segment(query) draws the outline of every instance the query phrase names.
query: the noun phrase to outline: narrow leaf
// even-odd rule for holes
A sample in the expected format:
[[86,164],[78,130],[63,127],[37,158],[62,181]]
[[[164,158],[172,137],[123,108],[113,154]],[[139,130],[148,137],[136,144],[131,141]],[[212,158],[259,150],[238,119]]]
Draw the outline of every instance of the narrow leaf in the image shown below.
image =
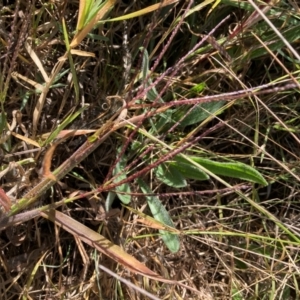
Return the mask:
[[159,3],[152,5],[140,10],[134,12],[126,15],[122,15],[121,17],[118,17],[108,20],[101,21],[104,22],[123,21],[129,19],[139,17],[143,15],[159,9],[160,9],[165,6],[178,2],[180,0],[167,0],[163,1],[160,1]]
[[[145,48],[141,47],[140,50],[141,50],[143,54],[142,69],[142,80],[145,81],[145,88],[146,88],[152,85],[153,83],[149,75],[149,58],[147,50]],[[154,86],[147,92],[147,96],[148,100],[153,101],[158,100],[158,98],[160,102],[163,102],[164,101],[160,98],[158,93],[155,87]]]
[[[127,164],[127,158],[124,153],[116,165],[113,171],[113,175],[118,177],[116,177],[112,182],[117,183],[127,178],[127,174],[123,172]],[[131,196],[130,195],[131,191],[130,187],[128,183],[125,183],[118,186],[116,186],[116,192],[121,202],[125,204],[129,204],[131,200]],[[120,147],[117,151],[119,155],[121,148]],[[120,192],[122,193],[117,193]]]
[[103,6],[101,6],[101,7],[97,13],[86,25],[81,28],[81,30],[77,32],[72,41],[70,44],[70,48],[74,48],[80,44],[82,40],[86,37],[96,24],[99,20],[101,20],[104,16],[114,5],[116,1],[117,0],[109,0],[105,1]]
[[[147,200],[150,209],[154,218],[162,223],[174,228],[174,225],[172,220],[169,214],[158,198],[154,196],[145,196]],[[180,242],[178,236],[178,235],[169,232],[164,230],[159,230],[159,231],[164,242],[170,251],[174,253],[178,252],[178,251],[180,247]],[[152,191],[149,187],[142,179],[138,179],[137,181],[143,193],[152,193]]]
[[82,112],[88,108],[88,106],[83,106],[85,107],[82,107],[77,111],[75,113],[68,116],[62,121],[60,125],[58,125],[54,131],[49,135],[45,142],[42,143],[42,146],[48,145],[50,143],[58,136],[60,132],[77,118]]
[[110,211],[112,205],[115,199],[116,195],[116,193],[114,192],[109,192],[106,198],[105,203],[105,208],[106,212]]

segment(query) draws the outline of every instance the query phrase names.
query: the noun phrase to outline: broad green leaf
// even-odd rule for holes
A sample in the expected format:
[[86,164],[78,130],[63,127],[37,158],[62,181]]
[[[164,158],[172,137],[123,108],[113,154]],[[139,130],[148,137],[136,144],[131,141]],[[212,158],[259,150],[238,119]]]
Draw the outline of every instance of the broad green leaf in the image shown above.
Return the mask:
[[196,167],[196,166],[192,164],[182,157],[178,156],[175,159],[175,161],[170,162],[170,165],[177,169],[185,178],[188,178],[198,180],[208,180],[209,178],[209,176],[201,170]]
[[[125,169],[127,162],[127,158],[124,153],[116,165],[113,171],[113,175],[118,177],[116,177],[112,182],[117,183],[127,178],[127,174],[122,171]],[[116,193],[121,202],[125,204],[129,204],[131,200],[131,196],[130,195],[131,191],[130,187],[128,183],[125,183],[118,186],[116,186]],[[121,150],[121,148],[119,148],[117,152],[119,154]],[[123,193],[118,193],[118,192],[122,192]]]
[[264,185],[267,185],[268,183],[260,173],[252,167],[243,163],[237,162],[216,162],[211,160],[193,156],[190,158],[204,167],[213,173],[217,175],[221,175],[234,178],[237,178]]
[[161,181],[167,185],[173,187],[177,188],[186,187],[187,183],[184,177],[178,169],[176,169],[173,165],[169,164],[160,164],[155,170],[156,177]]
[[180,127],[183,127],[195,124],[201,122],[215,113],[219,110],[218,114],[222,112],[220,109],[224,104],[226,102],[222,101],[218,101],[216,102],[211,102],[200,104],[195,106],[191,112],[186,116],[185,115],[190,109],[190,107],[186,107],[176,111],[173,116],[174,121],[180,121]]
[[[174,225],[172,220],[169,214],[158,198],[159,197],[153,196],[145,196],[147,200],[148,205],[151,211],[154,218],[155,219],[166,225],[174,228]],[[178,235],[164,230],[159,230],[159,231],[164,242],[170,251],[174,253],[178,252],[178,251],[180,247],[180,243]],[[137,181],[143,193],[153,193],[151,189],[149,187],[143,180],[139,178]]]

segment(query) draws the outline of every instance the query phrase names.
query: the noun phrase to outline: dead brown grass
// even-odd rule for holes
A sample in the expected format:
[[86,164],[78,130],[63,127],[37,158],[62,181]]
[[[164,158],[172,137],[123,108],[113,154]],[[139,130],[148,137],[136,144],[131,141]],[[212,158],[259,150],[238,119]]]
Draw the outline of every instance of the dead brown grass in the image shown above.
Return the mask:
[[[229,102],[222,114],[199,124],[176,128],[172,133],[168,122],[163,126],[167,128],[155,136],[167,144],[180,146],[191,137],[203,134],[203,138],[184,151],[188,154],[203,156],[218,160],[230,159],[256,166],[270,184],[263,188],[251,183],[242,183],[237,179],[227,179],[228,184],[235,185],[244,197],[236,193],[237,188],[228,188],[214,178],[206,181],[188,180],[188,185],[180,190],[161,184],[152,171],[142,174],[169,212],[180,235],[181,246],[178,253],[169,252],[152,222],[148,223],[137,212],[151,214],[135,180],[129,183],[132,193],[130,209],[124,207],[116,200],[110,212],[105,212],[104,203],[109,191],[98,193],[90,192],[110,181],[112,168],[117,162],[117,147],[126,145],[123,155],[128,155],[128,162],[137,161],[128,172],[132,175],[153,162],[152,157],[164,157],[166,149],[149,138],[142,140],[128,127],[113,133],[90,155],[42,195],[30,209],[52,204],[67,198],[78,197],[76,201],[60,204],[59,211],[99,233],[162,277],[186,285],[172,284],[135,274],[118,259],[109,258],[92,246],[83,243],[80,234],[75,235],[38,214],[29,220],[0,231],[1,253],[0,299],[151,299],[136,289],[141,288],[159,299],[299,299],[299,236],[298,131],[299,107],[296,91],[288,90]],[[151,66],[155,65],[162,50],[166,52],[151,76],[153,82],[170,66],[177,71],[163,77],[156,86],[158,92],[166,88],[163,97],[167,101],[196,98],[190,88],[202,83],[206,84],[205,95],[212,95],[237,91],[277,81],[283,82],[283,76],[288,75],[293,82],[297,82],[297,65],[284,47],[276,53],[286,70],[274,59],[274,50],[260,52],[265,47],[245,30],[245,34],[230,42],[228,28],[243,17],[243,1],[237,9],[226,3],[209,13],[209,7],[197,11],[184,21],[171,44],[167,44],[170,36],[175,30],[174,22],[177,16],[183,16],[190,2],[181,1],[127,21],[101,24],[76,48],[77,52],[61,68],[56,77],[52,76],[54,67],[66,53],[66,43],[62,27],[63,18],[71,40],[77,23],[78,1],[28,1],[18,0],[13,5],[1,7],[0,26],[1,166],[1,192],[13,202],[21,198],[40,181],[43,158],[55,139],[43,142],[65,120],[68,124],[67,129],[97,129],[105,125],[115,112],[119,97],[128,103],[128,120],[142,114],[144,107],[133,98],[147,88],[137,78],[142,67],[141,46],[148,48]],[[74,137],[56,146],[50,169],[58,168],[85,141],[85,137]],[[176,70],[176,64],[203,36],[199,26],[210,32],[229,11],[234,11],[229,20],[210,37],[210,43],[201,46]],[[119,1],[107,16],[113,18],[150,6],[149,1],[135,1],[129,4]],[[276,4],[273,9],[294,19],[296,13],[288,12],[287,4]],[[43,101],[39,97],[47,79],[52,78],[53,82]],[[5,201],[0,223],[3,227],[11,204]],[[131,55],[132,63],[129,72],[123,64],[127,49]],[[148,118],[143,128],[151,131],[151,122],[158,122],[159,117],[154,115]],[[90,107],[74,120],[67,121],[86,104]],[[141,151],[151,147],[151,156],[140,157]],[[77,75],[79,94],[76,94],[76,83],[72,74],[72,65]],[[128,45],[124,45],[124,29],[129,34]],[[146,107],[152,104],[145,98],[141,97]],[[279,223],[265,214],[263,209],[267,210]],[[226,41],[225,47],[220,48],[221,40]],[[101,266],[110,270],[113,274],[104,271]],[[269,18],[277,25],[272,14]]]

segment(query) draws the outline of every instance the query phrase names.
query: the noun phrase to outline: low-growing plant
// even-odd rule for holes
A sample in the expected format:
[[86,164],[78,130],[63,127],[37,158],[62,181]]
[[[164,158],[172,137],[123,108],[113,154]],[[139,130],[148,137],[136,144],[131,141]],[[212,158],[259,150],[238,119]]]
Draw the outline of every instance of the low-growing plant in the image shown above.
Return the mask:
[[[269,2],[258,7],[251,1],[185,1],[168,0],[148,5],[134,2],[127,5],[114,1],[80,1],[78,7],[72,2],[53,3],[25,2],[18,0],[15,6],[10,33],[1,36],[3,63],[0,80],[1,112],[0,124],[3,159],[0,176],[3,184],[0,195],[3,211],[0,220],[0,228],[8,232],[19,224],[40,217],[35,224],[37,234],[43,231],[43,221],[55,224],[55,233],[47,229],[56,243],[48,243],[46,252],[40,251],[29,276],[25,273],[19,292],[25,299],[31,296],[33,289],[40,289],[41,278],[48,275],[47,288],[40,296],[53,297],[67,286],[63,281],[65,267],[70,260],[77,271],[83,262],[82,278],[76,275],[77,283],[62,292],[66,298],[75,291],[79,297],[122,298],[140,298],[134,293],[141,293],[152,299],[166,298],[217,299],[287,299],[299,294],[297,253],[300,241],[298,229],[288,221],[298,211],[293,190],[297,195],[297,154],[293,151],[298,143],[296,90],[299,86],[297,64],[300,59],[295,51],[299,22],[295,7],[289,11],[291,4]],[[227,30],[233,23],[232,17],[245,12],[245,16],[231,33]],[[123,273],[124,268],[133,273],[154,279],[151,285],[141,283],[138,276]],[[7,256],[19,244],[10,236],[11,244],[4,247]],[[117,208],[121,209],[114,223],[108,218]],[[67,252],[63,232],[71,234]],[[21,37],[16,44],[12,38],[16,33]],[[34,242],[27,241],[28,248],[33,249]],[[26,155],[27,160],[17,159],[18,155]],[[59,272],[49,272],[52,264]],[[88,135],[83,141],[74,137]],[[136,282],[133,290],[128,279]],[[108,264],[102,254],[112,259]],[[103,270],[116,272],[102,275]]]

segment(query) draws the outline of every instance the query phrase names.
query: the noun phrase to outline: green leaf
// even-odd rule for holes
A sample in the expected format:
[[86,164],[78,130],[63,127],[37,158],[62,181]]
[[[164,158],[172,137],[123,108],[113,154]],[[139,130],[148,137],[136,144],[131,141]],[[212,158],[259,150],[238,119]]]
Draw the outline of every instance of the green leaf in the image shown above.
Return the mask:
[[[264,47],[259,44],[258,46],[251,48],[251,51],[246,51],[245,56],[245,61],[250,59],[254,59],[266,54],[270,52],[267,51],[272,51],[274,52],[282,49],[286,46],[285,45],[282,39],[279,39],[277,35],[273,32],[273,30],[266,31],[266,33],[263,32],[263,25],[267,25],[262,22],[261,24],[257,24],[256,29],[262,27],[260,31],[260,37],[264,43],[264,44],[268,44],[268,50]],[[295,41],[299,40],[300,36],[300,24],[294,26],[293,25],[287,26],[280,32],[283,36],[289,43],[293,43]],[[277,21],[275,24],[278,29],[282,26],[279,24],[276,25]]]
[[181,173],[181,172],[172,165],[171,164],[165,165],[167,164],[160,164],[155,170],[155,174],[158,179],[167,185],[173,187],[177,188],[186,187],[187,183],[184,177]]
[[[1,136],[3,133],[7,128],[7,122],[6,113],[4,109],[2,109],[0,115],[0,140],[1,140]],[[10,152],[11,148],[11,139],[9,136],[5,141],[1,141],[2,144],[1,144],[3,148],[4,149],[8,152]]]
[[103,5],[104,7],[105,2],[102,3],[102,0],[96,0],[91,7],[87,10],[86,11],[87,14],[85,15],[87,16],[85,21],[84,26],[88,24],[95,16],[102,7]]
[[[142,68],[141,76],[143,81],[146,81],[145,86],[145,88],[147,88],[153,84],[153,83],[149,75],[149,58],[147,50],[145,48],[141,47],[140,49],[142,52],[143,53]],[[154,86],[147,92],[147,96],[148,100],[153,101],[159,99],[159,102],[163,102],[164,101],[160,98],[158,93],[155,87]]]
[[232,285],[231,293],[232,295],[232,300],[243,300],[244,298],[241,291],[237,289],[234,285],[233,283]]
[[47,145],[54,140],[57,136],[62,130],[76,119],[83,111],[87,109],[87,106],[83,106],[85,107],[82,107],[77,111],[75,113],[68,116],[63,120],[61,124],[57,126],[57,128],[53,131],[42,145],[44,146]]
[[202,83],[200,83],[194,86],[190,89],[190,92],[192,96],[198,96],[199,94],[200,93],[205,89],[206,85],[203,81]]
[[4,110],[2,110],[0,114],[0,134],[2,134],[7,127],[7,123],[6,114]]
[[194,165],[187,161],[187,160],[180,156],[176,156],[175,159],[175,161],[170,162],[170,165],[174,167],[176,169],[186,178],[188,178],[198,180],[208,180],[209,178],[209,176],[201,170]]
[[173,115],[175,110],[173,109],[169,109],[169,110],[160,115],[156,118],[154,122],[151,123],[153,130],[150,131],[150,133],[154,133],[156,134],[159,132],[166,132],[169,128],[175,124],[175,119],[174,121],[172,117]]
[[192,155],[191,159],[204,167],[213,173],[217,175],[221,175],[234,178],[237,178],[264,185],[268,184],[262,175],[256,170],[250,166],[243,163],[237,162],[216,162],[211,160],[193,156]]
[[116,193],[114,192],[109,192],[106,198],[105,203],[105,210],[108,212],[110,210],[113,203],[115,199],[116,195]]
[[218,114],[222,112],[221,108],[224,104],[226,102],[222,101],[219,101],[215,102],[211,102],[200,104],[195,106],[191,112],[186,116],[184,115],[189,111],[190,107],[186,107],[176,111],[173,116],[173,118],[176,122],[180,120],[180,127],[183,127],[195,124],[200,122],[204,120],[214,114]]
[[105,1],[103,4],[102,0],[86,0],[85,2],[84,0],[84,5],[83,12],[79,21],[77,28],[78,32],[80,30],[89,23],[98,12],[105,3]]
[[[172,220],[169,214],[158,198],[159,197],[153,196],[145,196],[147,200],[150,209],[154,218],[158,221],[166,225],[174,228],[174,225]],[[169,250],[174,253],[178,252],[178,251],[180,247],[180,243],[178,235],[164,230],[158,230],[161,234],[162,239],[166,245]],[[153,193],[151,189],[149,187],[143,180],[139,178],[137,181],[143,193]]]
[[[117,176],[112,182],[117,183],[127,178],[127,174],[123,172],[127,164],[127,158],[124,153],[116,165],[113,171],[114,176],[118,175]],[[131,200],[131,191],[130,187],[128,183],[125,183],[115,187],[116,191],[116,192],[121,202],[125,204],[129,204]],[[117,153],[119,154],[122,148],[118,148]],[[122,192],[122,194],[121,194],[117,192]]]

